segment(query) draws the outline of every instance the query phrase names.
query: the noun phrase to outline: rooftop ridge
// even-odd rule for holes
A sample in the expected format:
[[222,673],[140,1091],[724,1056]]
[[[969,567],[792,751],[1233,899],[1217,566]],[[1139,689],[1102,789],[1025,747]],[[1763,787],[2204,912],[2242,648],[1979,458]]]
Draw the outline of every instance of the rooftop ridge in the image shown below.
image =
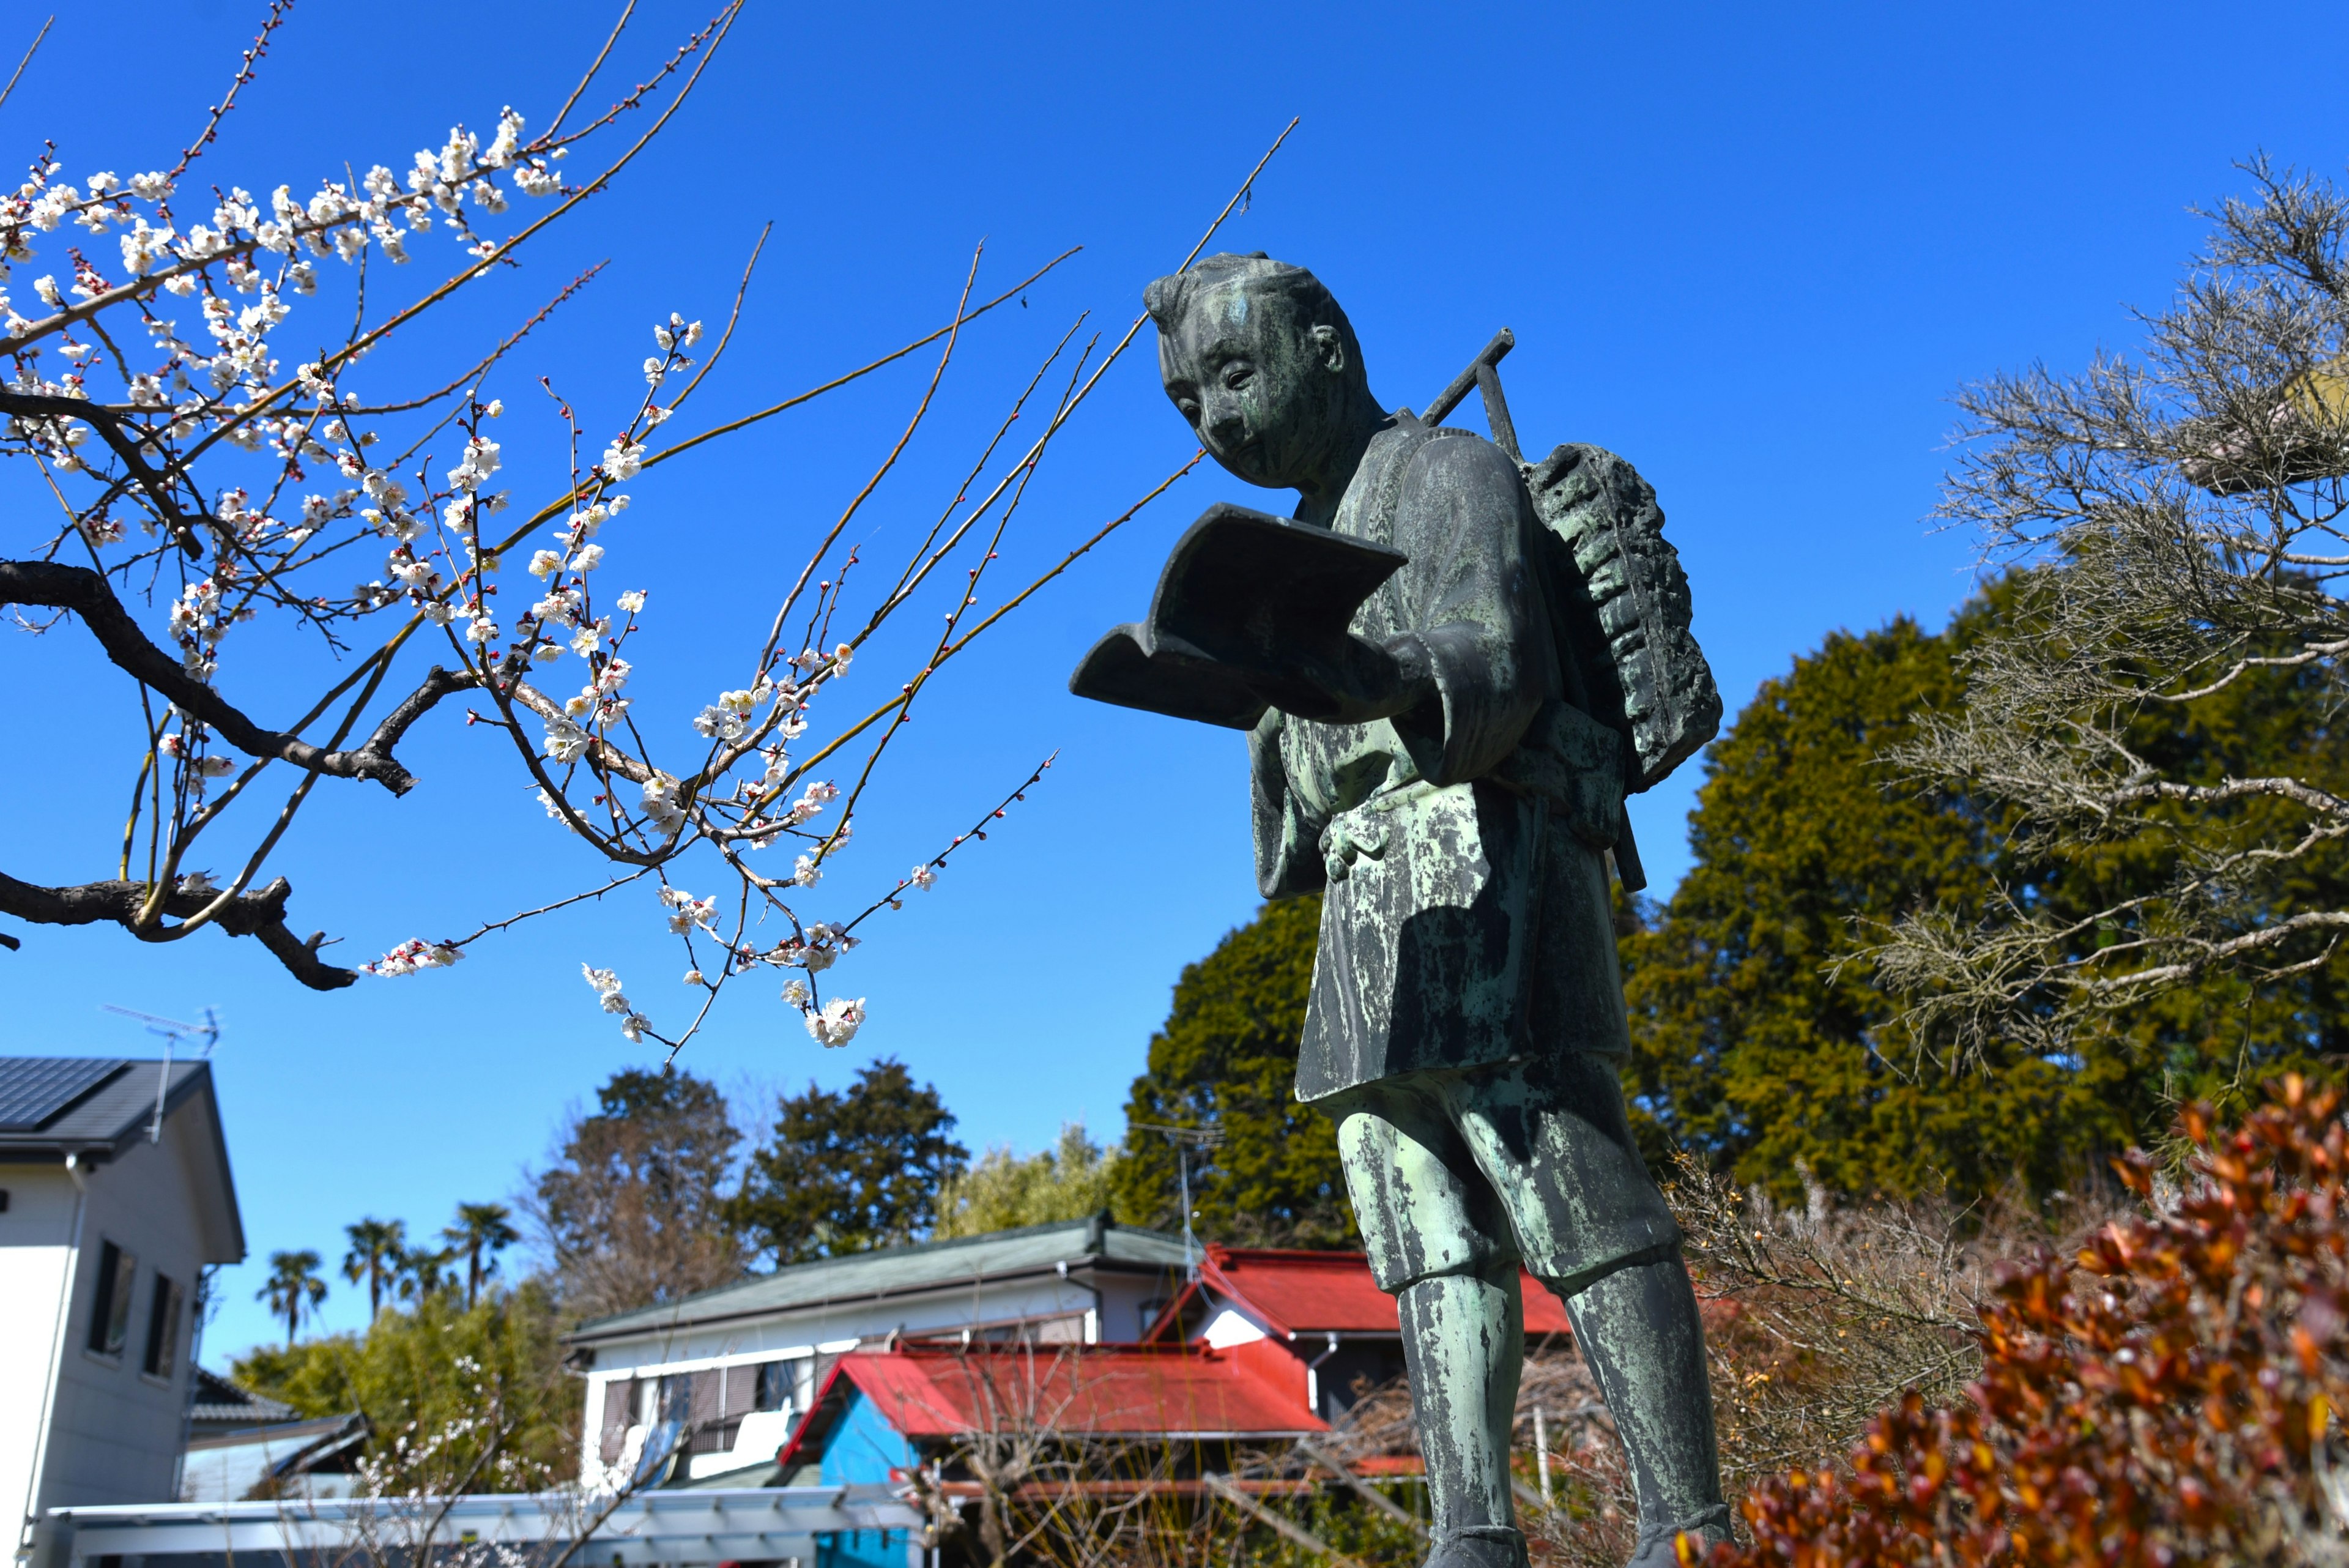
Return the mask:
[[674,1302],[636,1309],[582,1323],[571,1333],[585,1334],[630,1319],[680,1321],[689,1309],[780,1281],[817,1277],[828,1272],[847,1272],[882,1258],[927,1257],[1059,1232],[1100,1230],[1104,1249],[1110,1233],[1118,1232],[1175,1245],[1179,1239],[1169,1233],[1144,1227],[1121,1224],[1102,1210],[1091,1215],[966,1236],[880,1247],[859,1252],[788,1264],[678,1299]]

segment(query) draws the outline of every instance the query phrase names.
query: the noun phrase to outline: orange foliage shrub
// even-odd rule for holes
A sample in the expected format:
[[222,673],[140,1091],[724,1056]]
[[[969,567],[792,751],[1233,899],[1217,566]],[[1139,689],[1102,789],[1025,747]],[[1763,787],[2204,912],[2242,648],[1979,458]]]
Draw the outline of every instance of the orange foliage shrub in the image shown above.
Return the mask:
[[2349,1391],[2342,1093],[2293,1076],[2237,1129],[2219,1129],[2202,1106],[2182,1118],[2190,1173],[2183,1191],[2170,1189],[2141,1155],[2122,1164],[2121,1178],[2149,1208],[2143,1217],[2104,1226],[2070,1263],[2048,1252],[2006,1267],[1980,1318],[1984,1369],[1960,1407],[1931,1410],[1915,1395],[1872,1422],[1846,1474],[1792,1471],[1755,1485],[1742,1505],[1752,1543],[1715,1547],[1708,1568],[1840,1568],[1844,1565],[2271,1563],[2349,1561],[2349,1446],[2335,1428]]

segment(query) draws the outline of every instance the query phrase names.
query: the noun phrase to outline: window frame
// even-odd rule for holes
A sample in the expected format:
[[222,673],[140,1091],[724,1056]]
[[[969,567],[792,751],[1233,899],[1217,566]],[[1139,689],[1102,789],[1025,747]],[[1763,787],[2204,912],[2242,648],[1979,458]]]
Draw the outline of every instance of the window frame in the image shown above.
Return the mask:
[[136,1252],[109,1239],[101,1237],[98,1272],[85,1347],[89,1354],[119,1366],[128,1348],[131,1314],[134,1309],[139,1260]]
[[177,1373],[180,1344],[180,1324],[185,1307],[185,1291],[179,1282],[157,1270],[153,1275],[146,1346],[141,1361],[142,1376],[170,1384]]

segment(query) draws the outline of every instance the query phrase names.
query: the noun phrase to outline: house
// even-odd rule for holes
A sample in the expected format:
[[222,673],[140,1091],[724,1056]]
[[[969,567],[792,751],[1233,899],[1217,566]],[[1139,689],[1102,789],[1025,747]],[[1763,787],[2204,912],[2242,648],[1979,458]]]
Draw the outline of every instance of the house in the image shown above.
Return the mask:
[[1157,1319],[1185,1282],[1181,1240],[1096,1217],[797,1264],[675,1303],[588,1323],[568,1336],[574,1362],[587,1370],[581,1474],[592,1485],[613,1474],[634,1474],[646,1452],[660,1454],[665,1429],[682,1434],[681,1480],[715,1477],[771,1461],[824,1386],[841,1355],[882,1344],[1018,1342],[1053,1345],[1133,1341]]
[[21,1526],[17,1552],[29,1551],[36,1518],[57,1505],[163,1502],[176,1496],[190,1403],[191,1343],[197,1283],[207,1267],[242,1261],[245,1246],[209,1063],[111,1059],[0,1057],[0,1511]]
[[254,1497],[320,1499],[354,1496],[357,1481],[357,1464],[371,1429],[360,1413],[304,1419],[293,1407],[246,1389],[199,1366],[192,1369],[187,1448],[177,1500],[194,1502],[230,1502]]
[[[1198,1343],[1042,1345],[975,1341],[846,1353],[834,1364],[776,1466],[792,1483],[829,1487],[905,1483],[917,1474],[968,1514],[984,1490],[969,1456],[990,1451],[999,1465],[1040,1449],[1046,1457],[1032,1477],[1007,1484],[1050,1488],[1070,1480],[1058,1465],[1086,1464],[1083,1490],[1181,1492],[1235,1469],[1237,1451],[1327,1432],[1288,1390],[1286,1354],[1264,1341],[1222,1349]],[[894,1568],[905,1552],[886,1532],[866,1532],[837,1537],[822,1568]]]
[[[1210,1244],[1194,1280],[1143,1335],[1147,1343],[1197,1343],[1225,1350],[1260,1344],[1278,1353],[1281,1384],[1300,1408],[1319,1421],[1335,1424],[1364,1392],[1403,1376],[1398,1307],[1394,1299],[1378,1288],[1363,1253],[1231,1248]],[[1548,1290],[1520,1271],[1526,1335],[1529,1344],[1571,1333],[1562,1303]]]

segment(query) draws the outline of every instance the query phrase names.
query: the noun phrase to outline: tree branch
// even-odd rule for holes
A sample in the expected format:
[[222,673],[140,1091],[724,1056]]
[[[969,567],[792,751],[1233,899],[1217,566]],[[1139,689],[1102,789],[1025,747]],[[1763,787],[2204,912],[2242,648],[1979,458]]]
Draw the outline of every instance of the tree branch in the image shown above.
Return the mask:
[[[43,925],[83,925],[105,921],[115,922],[144,940],[168,940],[168,932],[138,925],[150,891],[143,882],[110,880],[62,888],[42,887],[0,873],[0,912]],[[234,897],[213,921],[229,936],[254,936],[305,985],[320,992],[342,989],[357,980],[357,971],[324,963],[316,955],[325,935],[317,932],[306,940],[296,938],[285,923],[285,907],[291,892],[290,883],[281,876],[264,888]],[[217,894],[174,888],[163,899],[164,912],[176,918],[191,918],[212,907]]]
[[80,617],[115,664],[191,717],[212,727],[232,744],[254,757],[281,760],[305,772],[376,781],[398,796],[413,787],[416,778],[391,755],[391,749],[409,727],[443,697],[478,683],[475,677],[434,666],[421,685],[386,717],[364,746],[356,751],[326,751],[292,734],[267,730],[240,711],[212,688],[187,673],[178,659],[151,641],[134,621],[100,574],[88,568],[47,562],[0,561],[0,605],[26,604],[70,610]]

